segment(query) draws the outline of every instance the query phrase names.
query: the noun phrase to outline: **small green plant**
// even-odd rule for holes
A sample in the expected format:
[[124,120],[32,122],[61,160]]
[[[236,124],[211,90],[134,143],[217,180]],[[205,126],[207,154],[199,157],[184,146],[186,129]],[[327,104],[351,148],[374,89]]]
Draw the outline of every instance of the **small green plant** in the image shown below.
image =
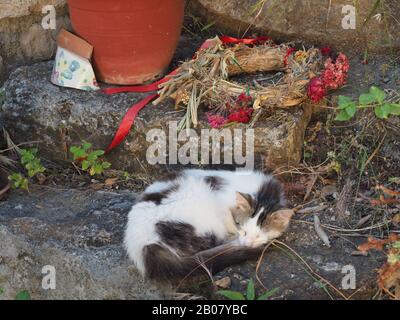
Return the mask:
[[31,178],[36,176],[37,174],[45,172],[46,169],[42,166],[41,162],[37,155],[38,150],[34,148],[29,150],[21,149],[20,153],[21,159],[21,163],[25,168],[27,171],[29,177]]
[[[40,159],[37,156],[38,150],[35,148],[27,150],[28,149],[20,149],[19,153],[20,155],[20,161],[26,172],[29,178],[32,178],[44,172],[45,172],[46,168],[42,166]],[[27,177],[21,173],[14,172],[8,177],[12,184],[12,188],[17,189],[21,189],[28,190],[29,181]]]
[[11,181],[11,185],[13,189],[19,189],[28,190],[29,183],[27,178],[25,177],[20,173],[13,173],[7,178]]
[[70,148],[70,151],[73,155],[73,159],[74,163],[79,162],[81,165],[82,170],[87,171],[92,176],[103,173],[107,169],[111,167],[110,163],[105,161],[101,161],[99,158],[104,155],[105,152],[102,150],[92,150],[92,144],[83,140],[81,146],[74,146]]
[[368,108],[373,108],[376,116],[380,119],[388,119],[390,115],[395,115],[400,116],[400,104],[396,103],[389,102],[386,95],[385,91],[375,86],[372,86],[368,93],[361,94],[359,97],[358,102],[354,101],[352,98],[344,96],[339,96],[338,103],[338,108],[340,111],[335,120],[340,121],[347,121],[353,118],[359,109]]
[[16,295],[15,300],[31,300],[31,298],[30,293],[26,290],[25,290],[18,292]]
[[226,290],[221,290],[217,292],[219,294],[230,300],[266,300],[273,296],[277,290],[277,288],[271,290],[265,293],[258,297],[256,297],[254,282],[253,280],[250,280],[247,287],[246,293],[245,295],[241,293],[236,291]]
[[5,291],[4,288],[0,287],[0,296],[4,294]]
[[131,177],[130,173],[126,171],[124,171],[123,174],[126,181],[130,179]]

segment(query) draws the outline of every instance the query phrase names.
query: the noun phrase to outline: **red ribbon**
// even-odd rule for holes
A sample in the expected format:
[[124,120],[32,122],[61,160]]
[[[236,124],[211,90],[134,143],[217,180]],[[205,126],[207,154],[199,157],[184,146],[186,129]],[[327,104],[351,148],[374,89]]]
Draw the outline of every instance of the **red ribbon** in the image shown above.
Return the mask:
[[150,92],[159,90],[159,85],[160,85],[168,81],[169,81],[170,77],[174,75],[179,71],[176,69],[162,79],[147,85],[137,86],[125,86],[113,88],[108,88],[101,90],[106,94],[110,95],[114,94],[131,92],[142,93]]
[[250,38],[240,39],[232,37],[226,36],[221,36],[220,39],[224,44],[237,44],[242,43],[247,45],[251,45],[262,42],[266,42],[272,39],[269,37],[264,37]]
[[106,150],[106,153],[110,152],[113,149],[119,145],[125,138],[130,131],[131,128],[138,113],[149,103],[158,97],[158,94],[154,94],[147,97],[138,103],[132,106],[125,115],[116,133],[112,142]]
[[[160,96],[157,94],[153,94],[140,101],[140,102],[131,106],[127,112],[122,120],[120,125],[115,135],[111,144],[106,148],[105,152],[108,153],[121,144],[126,137],[130,131],[138,113],[149,103]],[[178,70],[176,69],[168,75],[160,80],[148,85],[138,86],[128,86],[112,88],[108,88],[101,90],[106,94],[110,95],[114,94],[132,92],[141,93],[155,91],[159,90],[159,85],[169,81],[170,77],[176,74]]]
[[[108,153],[119,145],[126,137],[130,131],[137,115],[147,104],[156,99],[160,95],[156,94],[152,94],[138,103],[131,106],[123,118],[111,144],[107,147],[105,152]],[[128,86],[113,88],[108,88],[101,90],[106,94],[110,95],[114,94],[130,92],[142,93],[156,91],[160,89],[159,86],[169,80],[171,76],[177,74],[178,68],[165,77],[151,84],[139,86]],[[237,44],[242,43],[248,45],[252,45],[258,43],[268,41],[272,39],[268,37],[262,37],[247,39],[241,39],[225,36],[221,36],[220,39],[223,44]],[[212,43],[212,39],[204,42],[199,50],[208,48]]]

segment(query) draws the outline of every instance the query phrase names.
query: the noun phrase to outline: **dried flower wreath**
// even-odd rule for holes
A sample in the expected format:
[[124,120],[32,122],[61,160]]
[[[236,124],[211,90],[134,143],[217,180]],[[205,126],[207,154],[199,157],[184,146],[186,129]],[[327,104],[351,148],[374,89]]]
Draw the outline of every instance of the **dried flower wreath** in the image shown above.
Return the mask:
[[[165,83],[160,85],[159,98],[152,103],[157,104],[168,98],[174,99],[176,108],[186,107],[186,114],[179,125],[180,129],[198,125],[198,110],[200,105],[207,105],[211,111],[207,113],[208,122],[212,127],[217,128],[232,122],[248,123],[254,110],[261,108],[288,108],[299,106],[309,98],[315,104],[325,97],[328,91],[337,89],[346,83],[349,66],[349,62],[346,56],[341,53],[335,58],[325,58],[332,53],[329,48],[301,50],[297,50],[285,44],[277,45],[268,40],[256,45],[248,45],[241,43],[233,45],[225,44],[217,37],[208,41],[192,60],[184,62]],[[281,72],[282,76],[276,82],[264,87],[242,84],[234,81],[235,76],[243,74],[251,74],[260,72]]]

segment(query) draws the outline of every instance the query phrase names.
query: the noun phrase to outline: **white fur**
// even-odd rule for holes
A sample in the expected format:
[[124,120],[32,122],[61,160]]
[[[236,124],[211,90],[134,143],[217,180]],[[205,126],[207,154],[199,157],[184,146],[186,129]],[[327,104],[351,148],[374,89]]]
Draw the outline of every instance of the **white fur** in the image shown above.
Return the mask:
[[[140,202],[133,206],[129,214],[124,243],[129,256],[134,262],[139,270],[144,274],[145,270],[143,259],[143,248],[148,245],[160,242],[154,226],[161,221],[170,221],[187,223],[193,226],[199,236],[209,233],[214,233],[218,239],[225,239],[236,227],[229,209],[236,205],[236,191],[254,195],[262,184],[271,177],[258,172],[239,173],[226,171],[185,170],[179,181],[180,189],[173,193],[159,205],[149,202]],[[227,183],[221,191],[212,191],[203,178],[207,176],[215,176],[223,178]],[[172,186],[172,182],[156,182],[144,191],[148,193],[165,191]],[[251,235],[255,234],[256,230],[261,231],[257,226],[255,218],[248,220],[248,230]],[[249,243],[249,239],[244,242]]]
[[255,248],[266,243],[271,240],[276,238],[280,236],[279,232],[273,230],[267,232],[261,229],[257,222],[264,209],[263,208],[258,212],[256,213],[255,217],[246,221],[239,231],[239,235],[238,240],[239,245]]

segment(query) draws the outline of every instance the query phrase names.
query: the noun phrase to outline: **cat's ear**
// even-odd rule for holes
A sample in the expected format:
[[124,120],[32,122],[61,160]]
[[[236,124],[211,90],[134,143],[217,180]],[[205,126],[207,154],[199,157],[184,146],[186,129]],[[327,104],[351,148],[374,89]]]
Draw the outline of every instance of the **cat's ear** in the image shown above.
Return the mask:
[[268,216],[267,217],[263,227],[272,230],[282,233],[286,231],[289,225],[290,221],[294,214],[295,214],[293,210],[289,209],[284,209],[274,212]]
[[236,192],[236,204],[232,209],[231,207],[231,212],[234,219],[237,224],[242,225],[251,217],[253,201],[251,195],[238,192]]
[[253,199],[251,195],[249,194],[238,192],[236,192],[236,204],[238,207],[251,208],[253,204]]

